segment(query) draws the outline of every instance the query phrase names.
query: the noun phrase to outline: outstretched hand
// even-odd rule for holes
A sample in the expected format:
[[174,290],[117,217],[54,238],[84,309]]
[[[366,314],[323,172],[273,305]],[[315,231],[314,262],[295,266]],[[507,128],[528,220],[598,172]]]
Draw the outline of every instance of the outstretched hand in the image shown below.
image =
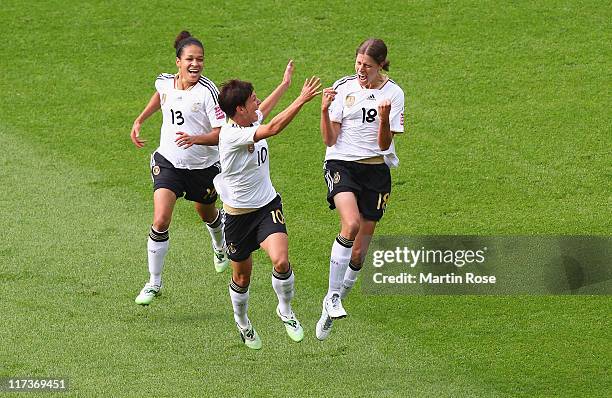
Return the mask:
[[293,60],[290,59],[285,70],[283,78],[283,84],[286,84],[288,87],[291,83],[294,69],[294,65]]
[[309,101],[316,96],[321,93],[321,87],[320,78],[316,77],[315,75],[310,78],[305,80],[304,84],[299,97],[305,103]]

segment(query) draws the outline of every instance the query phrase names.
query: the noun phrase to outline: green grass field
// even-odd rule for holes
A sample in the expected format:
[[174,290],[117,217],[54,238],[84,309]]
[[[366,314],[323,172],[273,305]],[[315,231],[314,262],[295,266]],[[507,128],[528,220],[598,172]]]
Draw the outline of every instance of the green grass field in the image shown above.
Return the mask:
[[156,74],[175,71],[172,43],[176,34],[185,27],[206,44],[206,75],[219,85],[233,76],[252,81],[261,99],[277,85],[289,57],[297,63],[294,84],[276,110],[292,101],[307,76],[317,74],[326,85],[353,71],[354,49],[365,37],[381,37],[389,44],[390,75],[406,92],[406,134],[396,141],[401,163],[393,172],[393,198],[377,231],[378,235],[409,234],[539,235],[546,234],[612,235],[611,99],[611,5],[598,1],[454,1],[305,2],[290,7],[279,1],[185,2],[131,1],[79,2],[4,0],[1,7],[0,158],[1,214],[4,224],[0,255],[0,377],[68,377],[72,396],[256,396],[497,397],[608,397],[611,390],[611,296],[365,296],[357,289],[344,303],[351,317],[335,324],[331,338],[323,343],[315,340],[314,329],[327,283],[329,248],[338,229],[337,215],[326,208],[322,164],[324,149],[318,128],[319,103],[308,104],[288,130],[270,140],[272,181],[283,197],[290,236],[290,259],[297,275],[295,309],[307,332],[303,343],[291,343],[274,313],[276,298],[270,284],[271,265],[262,253],[256,253],[249,314],[265,345],[259,353],[244,348],[235,329],[227,289],[230,275],[214,273],[208,237],[188,201],[178,201],[164,275],[165,294],[146,309],[132,301],[146,280],[146,236],[152,217],[152,194],[147,162],[159,139],[160,114],[146,121],[141,135],[149,141],[144,149],[136,150],[129,138],[130,127],[153,91]]

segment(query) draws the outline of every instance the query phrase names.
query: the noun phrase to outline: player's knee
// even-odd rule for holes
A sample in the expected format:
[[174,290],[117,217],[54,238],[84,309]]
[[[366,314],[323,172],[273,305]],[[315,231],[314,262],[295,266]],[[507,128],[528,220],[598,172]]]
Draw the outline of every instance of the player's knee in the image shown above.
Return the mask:
[[358,232],[360,227],[360,223],[359,219],[352,219],[354,220],[349,220],[342,223],[342,228],[341,235],[346,238],[352,240],[354,240]]
[[152,225],[155,230],[160,232],[168,230],[170,223],[170,217],[168,217],[157,216],[155,217],[154,218],[153,223]]
[[233,281],[238,285],[242,287],[246,287],[249,286],[250,282],[250,275],[242,273],[234,273],[232,277]]
[[273,263],[274,270],[279,273],[283,274],[288,272],[289,270],[289,262],[287,258],[283,258],[279,259],[276,259]]
[[210,224],[215,222],[220,214],[214,204],[205,205],[203,204],[197,203],[196,210],[200,216],[203,221]]

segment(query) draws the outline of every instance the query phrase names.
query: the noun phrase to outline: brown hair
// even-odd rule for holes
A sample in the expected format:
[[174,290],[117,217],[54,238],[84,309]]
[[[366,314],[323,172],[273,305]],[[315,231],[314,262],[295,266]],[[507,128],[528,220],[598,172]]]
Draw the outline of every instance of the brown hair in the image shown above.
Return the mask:
[[249,82],[234,79],[227,82],[222,85],[218,99],[221,110],[231,119],[236,113],[237,106],[244,106],[254,90],[253,85]]
[[362,42],[356,50],[356,54],[363,54],[367,55],[371,57],[379,64],[380,64],[385,71],[388,71],[390,63],[387,59],[387,47],[383,40],[374,38],[369,38]]
[[176,50],[176,58],[180,58],[184,47],[191,45],[195,45],[199,47],[204,51],[203,44],[199,40],[192,36],[191,36],[190,32],[186,31],[181,31],[177,36],[174,43],[174,47]]

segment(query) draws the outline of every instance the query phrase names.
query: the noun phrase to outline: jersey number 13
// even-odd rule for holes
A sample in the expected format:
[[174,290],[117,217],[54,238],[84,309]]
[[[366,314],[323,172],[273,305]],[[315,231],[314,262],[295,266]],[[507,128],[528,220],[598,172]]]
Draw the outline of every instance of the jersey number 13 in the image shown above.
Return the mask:
[[180,125],[184,124],[184,119],[181,111],[175,111],[172,109],[170,109],[172,117],[172,124]]

